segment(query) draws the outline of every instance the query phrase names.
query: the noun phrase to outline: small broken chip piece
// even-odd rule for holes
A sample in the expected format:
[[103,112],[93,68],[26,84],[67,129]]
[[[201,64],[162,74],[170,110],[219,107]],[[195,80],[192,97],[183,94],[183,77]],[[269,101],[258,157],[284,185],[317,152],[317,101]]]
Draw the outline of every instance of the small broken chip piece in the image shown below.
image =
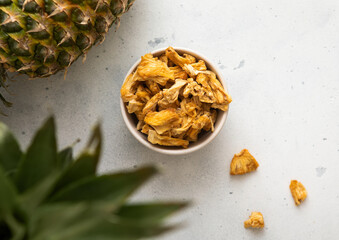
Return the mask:
[[254,171],[258,168],[259,165],[255,158],[251,155],[247,149],[243,149],[240,153],[234,155],[234,156],[231,163],[230,170],[230,174],[233,175],[239,175],[247,173]]
[[252,212],[248,220],[244,221],[244,227],[247,228],[264,228],[264,219],[262,213],[258,212]]
[[297,181],[298,180],[292,180],[289,187],[293,198],[297,206],[301,204],[301,202],[305,200],[307,196],[307,192],[305,188],[302,183]]
[[162,55],[158,56],[154,56],[150,53],[142,56],[139,64],[133,73],[128,76],[121,89],[121,97],[126,107],[128,113],[135,115],[138,121],[137,129],[148,136],[148,141],[152,143],[167,146],[179,146],[187,149],[190,142],[194,142],[199,139],[199,135],[203,132],[214,131],[214,125],[217,118],[218,111],[227,111],[232,99],[224,88],[214,72],[210,71],[204,61],[186,53],[180,52],[180,55],[173,47],[168,47]]

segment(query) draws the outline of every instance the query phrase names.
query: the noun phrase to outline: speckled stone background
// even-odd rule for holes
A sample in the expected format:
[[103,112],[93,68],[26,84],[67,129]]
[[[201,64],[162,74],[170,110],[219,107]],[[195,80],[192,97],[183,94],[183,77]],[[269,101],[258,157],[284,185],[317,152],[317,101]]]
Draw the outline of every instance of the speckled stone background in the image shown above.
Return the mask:
[[[172,219],[183,223],[182,229],[163,236],[165,240],[208,240],[231,239],[294,240],[298,239],[327,240],[338,239],[339,233],[339,44],[339,2],[335,0],[222,0],[201,1],[197,0],[137,0],[129,13],[123,16],[118,31],[111,30],[103,44],[92,49],[89,53],[85,63],[78,61],[69,70],[65,81],[62,72],[48,79],[28,80],[23,76],[16,77],[10,89],[15,94],[9,98],[15,106],[7,111],[10,117],[0,118],[11,127],[26,147],[32,133],[51,112],[57,116],[59,140],[62,146],[72,144],[78,137],[83,141],[75,146],[78,151],[85,143],[91,126],[98,120],[102,120],[105,140],[103,158],[100,168],[102,172],[154,163],[161,169],[161,174],[138,193],[135,199],[184,199],[193,201],[193,206]],[[119,92],[124,76],[132,64],[142,55],[156,49],[170,45],[191,48],[204,54],[219,65],[228,82],[229,90],[233,98],[227,122],[219,136],[205,149],[189,155],[176,157],[166,156],[148,150],[133,138],[125,126],[119,108]],[[243,148],[248,148],[260,163],[259,171],[243,176],[229,176],[229,166],[232,156]],[[298,179],[305,185],[309,193],[307,200],[299,207],[295,207],[289,191],[290,179]],[[245,230],[242,222],[249,216],[251,211],[262,211],[267,226],[261,231]]]

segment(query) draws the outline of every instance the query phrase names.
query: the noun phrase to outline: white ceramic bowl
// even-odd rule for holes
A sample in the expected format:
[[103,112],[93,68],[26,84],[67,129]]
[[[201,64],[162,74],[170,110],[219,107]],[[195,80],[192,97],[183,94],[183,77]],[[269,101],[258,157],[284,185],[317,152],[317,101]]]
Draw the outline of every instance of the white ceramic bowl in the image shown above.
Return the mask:
[[[160,153],[172,155],[178,155],[191,153],[197,150],[202,148],[212,141],[218,134],[221,130],[226,120],[229,111],[224,112],[219,109],[215,124],[215,128],[214,132],[204,132],[200,134],[197,141],[190,143],[187,149],[179,147],[171,147],[165,146],[155,145],[147,141],[147,136],[136,129],[137,120],[134,114],[129,114],[123,101],[120,98],[120,103],[121,111],[123,118],[129,130],[136,139],[145,146],[151,149]],[[186,53],[191,55],[197,58],[197,60],[204,60],[208,69],[214,72],[226,91],[227,91],[227,87],[224,79],[222,75],[215,64],[214,64],[207,58],[201,54],[186,48],[173,47],[180,55]],[[135,71],[141,60],[138,60],[130,69],[127,74],[124,81],[131,73]],[[166,48],[162,48],[152,52],[153,56],[159,56],[165,52]]]

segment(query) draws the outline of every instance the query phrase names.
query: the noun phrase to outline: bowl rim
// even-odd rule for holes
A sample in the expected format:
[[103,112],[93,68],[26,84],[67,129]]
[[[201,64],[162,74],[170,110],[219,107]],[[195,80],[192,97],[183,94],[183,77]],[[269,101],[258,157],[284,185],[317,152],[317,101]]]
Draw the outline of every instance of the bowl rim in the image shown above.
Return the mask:
[[[210,132],[205,141],[199,143],[192,147],[185,148],[179,149],[164,149],[147,141],[147,139],[142,138],[139,131],[137,130],[135,125],[130,122],[129,115],[130,115],[126,109],[125,103],[122,101],[121,94],[120,96],[120,107],[122,116],[125,123],[131,134],[142,144],[148,148],[155,151],[163,154],[172,155],[179,155],[188,154],[196,151],[203,148],[207,145],[219,134],[225,123],[228,115],[229,109],[225,112],[221,111],[217,113],[222,115],[220,119],[218,119],[219,123],[217,127],[214,130],[214,132]],[[207,65],[213,68],[213,70],[227,93],[228,93],[228,88],[225,80],[218,67],[204,55],[199,52],[186,48],[172,46],[176,51],[183,52],[191,55],[195,57],[200,60],[204,60]],[[127,78],[137,67],[141,61],[140,57],[132,66],[127,73],[125,77],[123,82],[125,82]],[[152,55],[157,55],[163,53],[167,48],[163,48],[157,49],[151,52]],[[196,141],[199,142],[199,139]]]

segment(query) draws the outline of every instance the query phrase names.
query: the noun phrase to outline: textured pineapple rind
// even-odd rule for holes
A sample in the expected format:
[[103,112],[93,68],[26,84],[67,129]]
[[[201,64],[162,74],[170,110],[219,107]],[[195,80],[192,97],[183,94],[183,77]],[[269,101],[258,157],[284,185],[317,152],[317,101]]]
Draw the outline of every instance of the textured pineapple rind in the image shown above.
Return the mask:
[[117,21],[122,14],[128,10],[135,0],[90,0],[81,2],[74,0],[63,1],[59,0],[46,0],[12,1],[0,1],[0,62],[7,71],[13,72],[17,71],[28,75],[32,78],[39,77],[46,77],[68,67],[80,56],[88,51],[93,45],[104,40],[105,35],[112,24]]

